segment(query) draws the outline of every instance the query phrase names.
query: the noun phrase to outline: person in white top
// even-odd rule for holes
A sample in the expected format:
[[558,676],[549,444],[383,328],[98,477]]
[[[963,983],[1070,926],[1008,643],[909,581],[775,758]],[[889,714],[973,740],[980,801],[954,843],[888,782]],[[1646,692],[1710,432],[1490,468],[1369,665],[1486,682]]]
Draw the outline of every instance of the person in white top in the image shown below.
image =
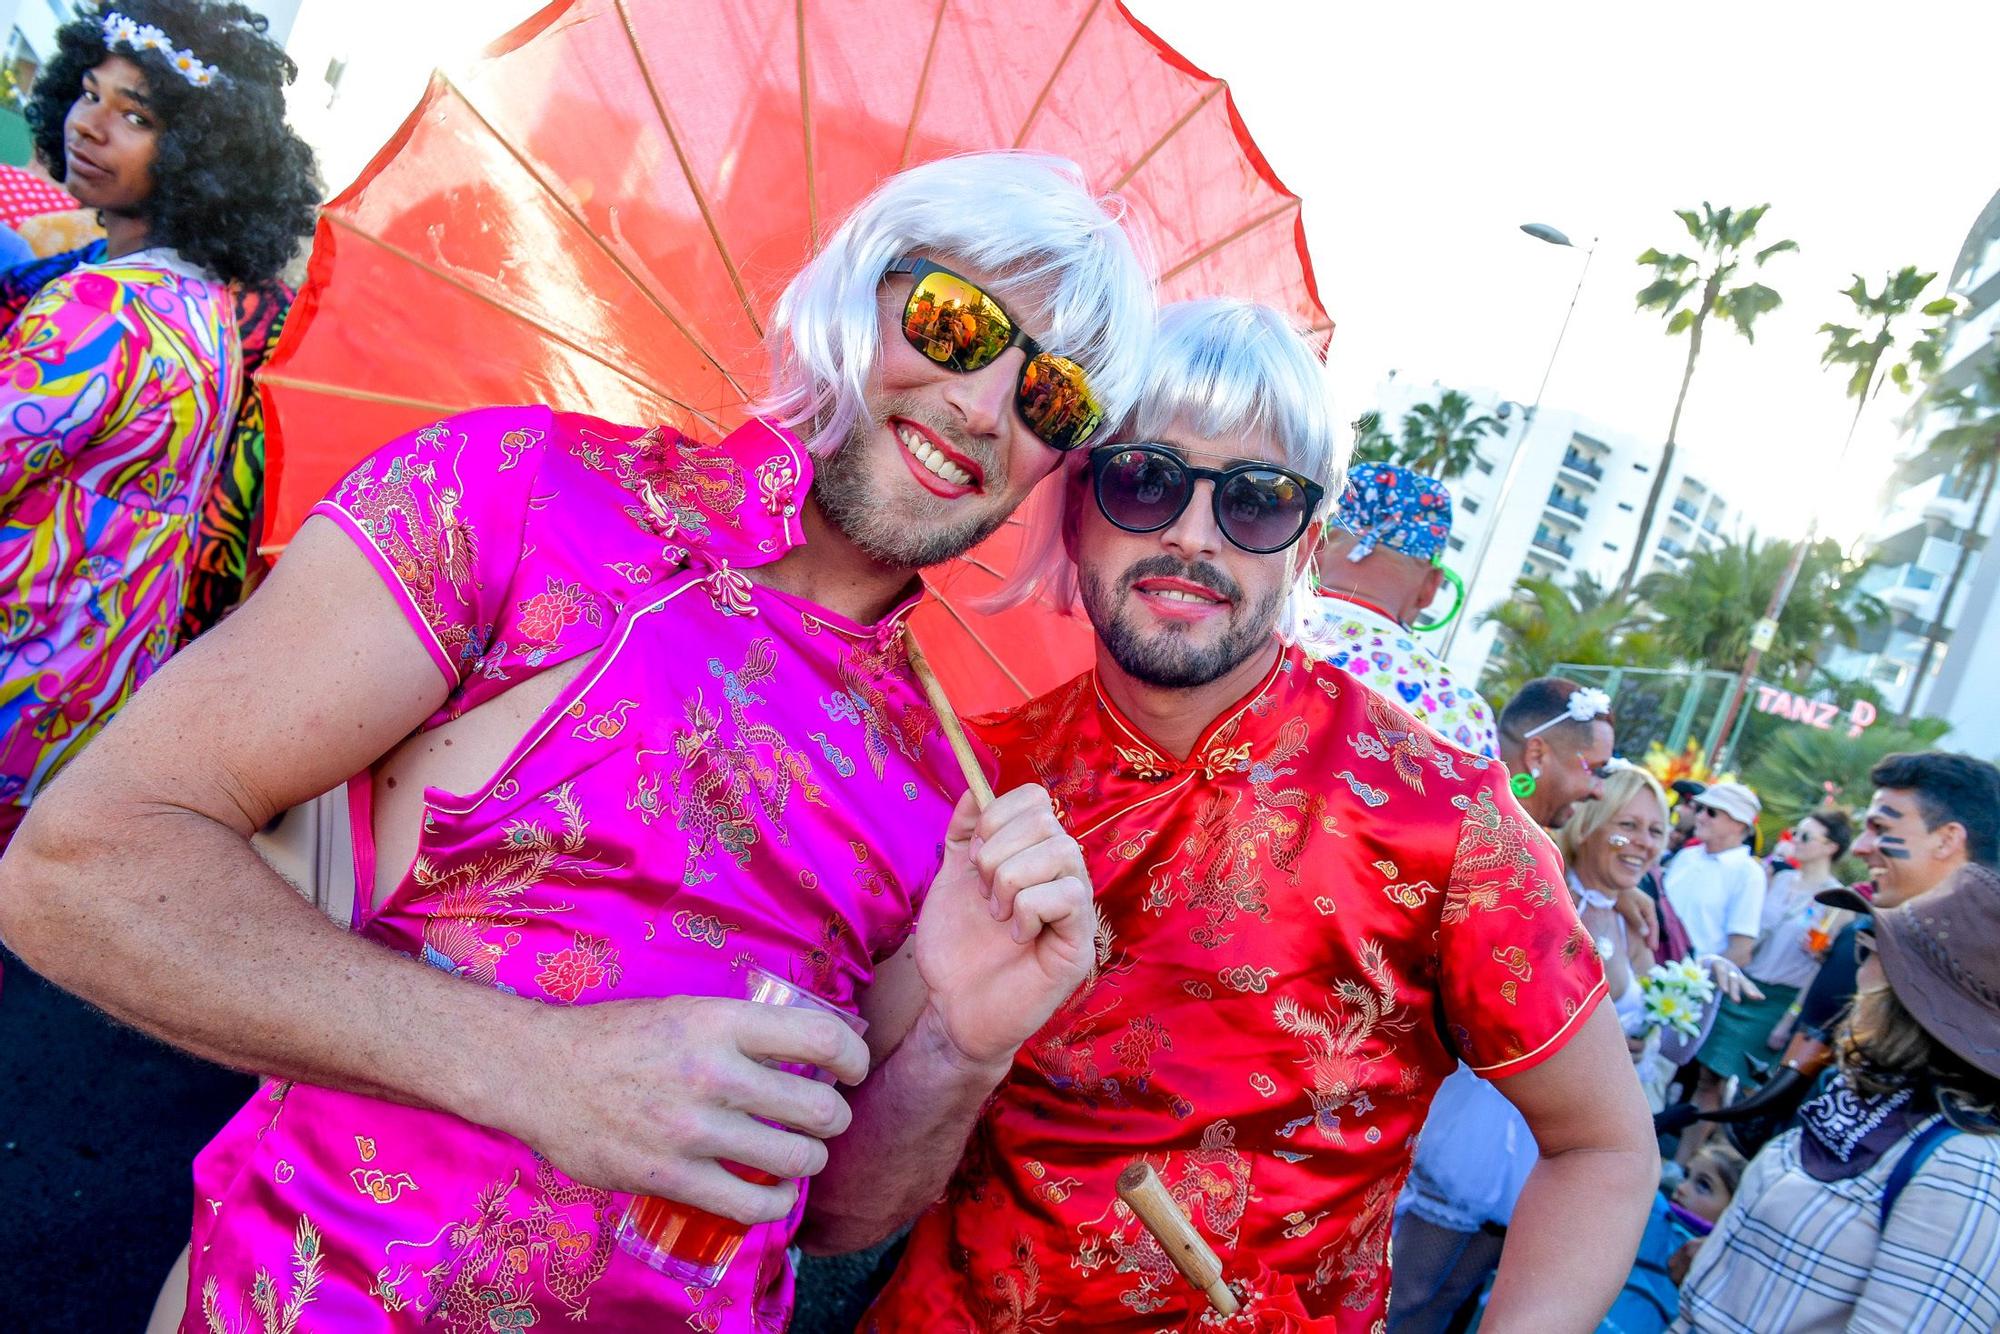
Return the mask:
[[1667,865],[1663,895],[1686,933],[1693,957],[1720,955],[1741,969],[1749,963],[1761,930],[1766,877],[1745,841],[1762,809],[1758,796],[1745,785],[1725,782],[1710,785],[1696,800],[1696,839]]

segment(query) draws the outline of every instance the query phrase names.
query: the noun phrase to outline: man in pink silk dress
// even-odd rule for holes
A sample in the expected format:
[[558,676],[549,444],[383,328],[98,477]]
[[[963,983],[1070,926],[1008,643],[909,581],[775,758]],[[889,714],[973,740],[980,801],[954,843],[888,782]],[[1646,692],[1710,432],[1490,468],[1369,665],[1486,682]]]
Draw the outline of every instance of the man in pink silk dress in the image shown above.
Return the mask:
[[[899,628],[918,591],[914,570],[965,551],[1004,519],[1069,448],[1129,407],[1152,324],[1151,292],[1126,236],[1066,163],[1001,153],[929,164],[890,180],[789,286],[771,321],[776,380],[769,412],[716,443],[534,406],[470,411],[382,447],[333,490],[247,608],[173,662],[34,808],[0,874],[0,933],[37,968],[132,1025],[271,1079],[198,1159],[185,1329],[781,1329],[805,1176],[829,1217],[867,1220],[880,1197],[941,1190],[869,1149],[917,1125],[960,1136],[1014,1054],[1086,973],[1094,920],[1080,857],[1040,788],[1015,789],[979,814],[908,668]],[[347,781],[359,885],[351,934],[322,919],[258,860],[247,840],[278,812]],[[756,1226],[716,1288],[681,1287],[619,1251],[613,1234],[631,1192],[665,1195]],[[737,1000],[745,962],[778,972],[906,1037],[873,1052],[831,1017]],[[845,1093],[764,1063],[815,1063],[852,1088]],[[752,1185],[720,1162],[763,1169],[781,1184]]]

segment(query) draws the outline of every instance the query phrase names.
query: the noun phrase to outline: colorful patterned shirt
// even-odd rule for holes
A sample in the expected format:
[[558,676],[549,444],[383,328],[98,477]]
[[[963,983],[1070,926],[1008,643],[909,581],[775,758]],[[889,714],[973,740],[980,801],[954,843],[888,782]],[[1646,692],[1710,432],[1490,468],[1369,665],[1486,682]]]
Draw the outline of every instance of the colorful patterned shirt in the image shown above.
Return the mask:
[[1417,642],[1415,635],[1374,605],[1349,597],[1322,595],[1308,617],[1302,643],[1315,656],[1327,660],[1381,694],[1388,696],[1448,742],[1489,759],[1498,759],[1496,726],[1491,708],[1476,691],[1458,682],[1436,656]]
[[1495,1077],[1530,1068],[1562,1048],[1603,995],[1601,968],[1571,905],[1556,852],[1510,796],[1501,765],[1449,746],[1343,672],[1288,649],[1257,688],[1210,724],[1185,761],[1166,754],[1123,717],[1088,674],[979,729],[1000,757],[1002,783],[1043,782],[1087,855],[1101,917],[1096,974],[1026,1046],[977,1129],[945,1199],[918,1222],[901,1269],[864,1327],[881,1332],[1086,1329],[1102,1334],[1182,1329],[1202,1302],[1116,1197],[1113,1181],[1133,1158],[1148,1159],[1236,1278],[1265,1264],[1324,1330],[1380,1330],[1386,1305],[1390,1213],[1432,1092],[1461,1057]]
[[23,309],[0,348],[0,803],[26,805],[95,735],[173,650],[203,502],[229,437],[241,385],[241,357],[228,290],[167,251],[154,250],[74,270],[51,282]]
[[[357,856],[357,931],[472,984],[559,1005],[677,994],[741,995],[736,965],[751,960],[850,1008],[876,965],[906,939],[963,782],[908,669],[899,629],[909,603],[875,625],[862,626],[749,581],[742,571],[774,560],[803,541],[795,512],[810,483],[810,462],[794,438],[754,421],[717,445],[539,408],[496,408],[461,416],[390,444],[359,466],[314,512],[340,526],[366,554],[428,649],[451,693],[425,729],[466,713],[547,667],[588,659],[494,774],[470,793],[428,790],[417,858],[378,903],[370,857]],[[682,1288],[619,1250],[613,1237],[627,1198],[571,1180],[523,1142],[452,1116],[303,1084],[278,1083],[250,1102],[198,1159],[188,1330],[253,1328],[273,1308],[305,1330],[779,1330],[790,1308],[789,1221],[753,1230],[716,1288]],[[357,850],[372,844],[366,773],[349,785]]]

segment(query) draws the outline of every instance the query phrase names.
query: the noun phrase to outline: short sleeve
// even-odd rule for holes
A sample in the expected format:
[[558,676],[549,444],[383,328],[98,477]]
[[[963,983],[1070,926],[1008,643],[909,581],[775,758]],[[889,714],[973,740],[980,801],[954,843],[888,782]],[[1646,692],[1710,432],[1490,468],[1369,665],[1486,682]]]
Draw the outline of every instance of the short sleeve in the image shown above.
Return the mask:
[[1484,1077],[1498,1077],[1528,1069],[1560,1050],[1604,993],[1605,982],[1597,954],[1573,907],[1558,853],[1505,786],[1503,768],[1490,765],[1476,785],[1452,800],[1463,812],[1440,924],[1440,997],[1447,1028],[1467,1064]]
[[392,441],[361,462],[311,511],[338,524],[371,561],[429,651],[449,687],[455,691],[492,641],[522,549],[532,492],[554,416],[546,407],[488,408],[456,416]]
[[1756,939],[1762,935],[1762,911],[1767,890],[1763,873],[1753,859],[1732,872],[1733,892],[1726,911],[1725,932],[1731,936],[1744,936]]

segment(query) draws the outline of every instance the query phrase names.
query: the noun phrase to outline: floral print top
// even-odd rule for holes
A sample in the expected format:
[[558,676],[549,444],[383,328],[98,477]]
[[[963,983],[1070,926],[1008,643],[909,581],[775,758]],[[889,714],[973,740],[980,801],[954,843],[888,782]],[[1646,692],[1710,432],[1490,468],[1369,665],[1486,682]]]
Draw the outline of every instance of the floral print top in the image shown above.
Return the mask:
[[22,310],[0,345],[0,803],[26,805],[86,745],[174,650],[203,504],[226,450],[242,382],[241,355],[229,290],[168,251],[153,250],[74,269],[46,284]]

